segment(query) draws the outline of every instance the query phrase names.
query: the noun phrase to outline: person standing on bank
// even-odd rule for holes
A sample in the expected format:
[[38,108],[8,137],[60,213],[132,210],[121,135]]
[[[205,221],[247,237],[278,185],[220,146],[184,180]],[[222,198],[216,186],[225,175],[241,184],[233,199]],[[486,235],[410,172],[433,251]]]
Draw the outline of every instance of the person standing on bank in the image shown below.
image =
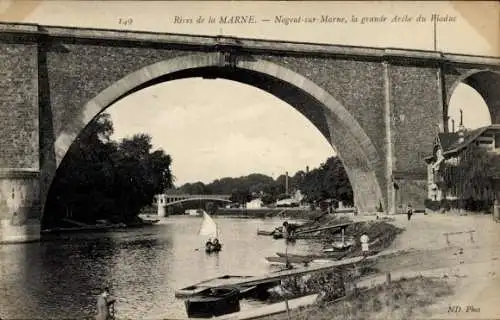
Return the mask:
[[408,221],[410,220],[413,213],[413,211],[411,203],[409,203],[407,209],[407,215]]
[[102,293],[99,296],[97,300],[97,309],[98,313],[96,317],[94,318],[97,320],[109,320],[114,319],[114,307],[115,299],[112,298],[109,293],[109,289],[107,286]]

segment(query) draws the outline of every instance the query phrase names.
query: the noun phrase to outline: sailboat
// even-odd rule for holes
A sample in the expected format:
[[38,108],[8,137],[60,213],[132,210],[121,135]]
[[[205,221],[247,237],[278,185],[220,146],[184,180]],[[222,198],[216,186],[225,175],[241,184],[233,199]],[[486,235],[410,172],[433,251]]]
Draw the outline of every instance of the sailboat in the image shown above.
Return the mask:
[[208,253],[213,252],[217,252],[221,250],[222,245],[219,241],[219,230],[218,226],[214,220],[205,212],[203,212],[203,220],[199,231],[199,235],[208,239],[205,246],[205,251]]

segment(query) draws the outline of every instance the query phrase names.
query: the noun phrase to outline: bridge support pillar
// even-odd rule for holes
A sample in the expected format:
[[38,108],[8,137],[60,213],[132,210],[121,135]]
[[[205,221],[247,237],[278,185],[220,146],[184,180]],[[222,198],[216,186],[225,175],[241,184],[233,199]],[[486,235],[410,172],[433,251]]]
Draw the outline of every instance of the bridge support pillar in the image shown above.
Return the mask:
[[163,194],[159,194],[161,195],[158,195],[157,204],[157,215],[160,217],[165,217],[167,216],[166,207],[166,200],[164,195]]
[[387,201],[385,207],[386,214],[395,214],[396,209],[394,184],[393,179],[393,163],[394,159],[393,148],[392,118],[393,114],[393,106],[391,96],[392,96],[391,89],[392,84],[389,75],[389,63],[386,61],[383,62],[384,78],[384,107],[385,136],[386,158],[386,172],[387,194]]
[[38,170],[24,169],[5,169],[0,169],[0,244],[31,242],[40,240],[40,228],[41,224],[40,217],[39,176]]

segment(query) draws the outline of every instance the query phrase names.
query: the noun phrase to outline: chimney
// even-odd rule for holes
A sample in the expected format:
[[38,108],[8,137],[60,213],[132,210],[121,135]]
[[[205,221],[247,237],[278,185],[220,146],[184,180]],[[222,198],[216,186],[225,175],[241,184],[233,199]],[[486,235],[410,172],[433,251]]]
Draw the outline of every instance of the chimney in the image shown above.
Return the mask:
[[464,130],[459,130],[458,133],[459,137],[458,141],[459,143],[463,143],[464,141]]
[[310,173],[309,172],[309,166],[306,166],[306,174]]
[[452,125],[452,133],[455,132],[455,123],[454,119],[451,119]]
[[285,194],[288,194],[288,183],[289,181],[288,172],[285,172]]

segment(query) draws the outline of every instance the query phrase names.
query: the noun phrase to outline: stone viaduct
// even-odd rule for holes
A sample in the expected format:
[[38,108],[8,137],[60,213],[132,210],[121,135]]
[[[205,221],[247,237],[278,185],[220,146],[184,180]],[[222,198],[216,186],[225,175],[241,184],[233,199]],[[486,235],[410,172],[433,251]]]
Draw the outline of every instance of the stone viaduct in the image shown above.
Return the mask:
[[410,202],[417,207],[425,198],[425,163],[422,158],[430,152],[435,134],[440,131],[447,131],[447,105],[455,86],[460,82],[467,82],[482,95],[489,107],[494,124],[500,121],[499,58],[450,54],[438,52],[301,43],[249,39],[62,27],[5,23],[0,25],[0,241],[26,241],[39,239],[40,222],[47,194],[58,167],[70,145],[86,125],[98,114],[117,101],[136,91],[162,82],[191,77],[223,78],[251,85],[275,95],[303,114],[331,144],[343,162],[354,190],[355,202],[360,212],[371,212],[381,203],[385,211],[393,213],[397,205]]

